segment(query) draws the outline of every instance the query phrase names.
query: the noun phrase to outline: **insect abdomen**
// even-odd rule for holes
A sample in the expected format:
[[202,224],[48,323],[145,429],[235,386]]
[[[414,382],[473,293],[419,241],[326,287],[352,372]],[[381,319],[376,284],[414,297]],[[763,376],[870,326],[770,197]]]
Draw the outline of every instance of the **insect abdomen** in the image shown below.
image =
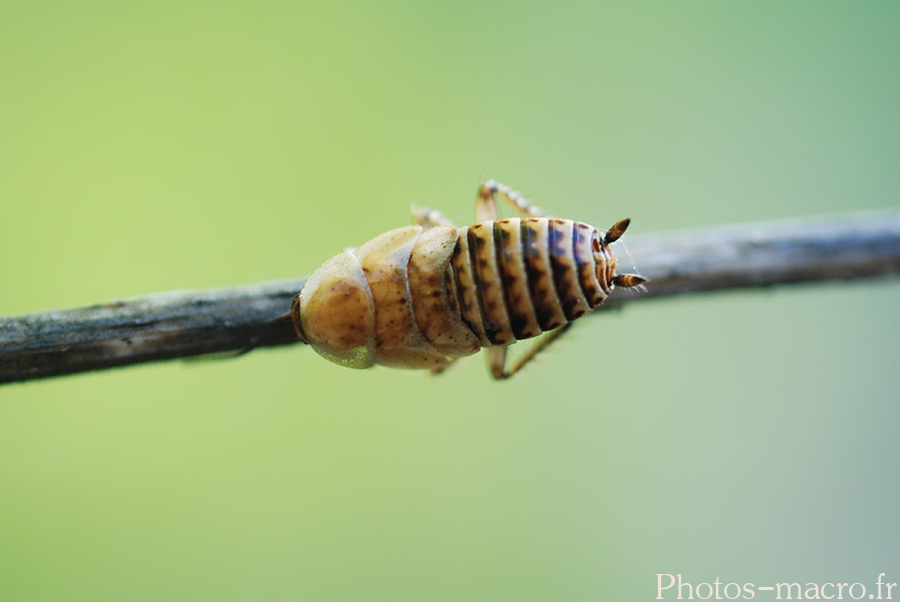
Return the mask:
[[298,334],[323,356],[342,365],[361,369],[376,363],[396,367],[440,369],[453,358],[471,355],[483,347],[507,345],[563,326],[599,305],[608,296],[615,273],[615,258],[600,233],[589,224],[554,218],[512,218],[481,222],[468,227],[436,226],[424,231],[419,225],[396,229],[374,238],[354,251],[336,255],[314,272],[298,297],[292,311]]
[[[476,217],[483,221],[467,227],[457,227],[435,210],[414,210],[417,225],[391,230],[350,251],[341,252],[322,264],[310,277],[292,303],[291,314],[298,337],[327,359],[348,367],[365,368],[377,363],[395,367],[443,370],[457,358],[475,353],[487,346],[491,374],[499,380],[512,376],[563,332],[563,327],[602,303],[614,287],[639,287],[647,280],[636,274],[616,274],[616,256],[608,247],[625,233],[630,220],[619,220],[604,234],[584,223],[546,217],[518,193],[492,180],[480,187],[476,199]],[[508,367],[506,345],[537,336],[550,332]],[[497,220],[497,196],[525,217]]]
[[511,344],[517,340],[530,338],[559,327],[583,315],[601,303],[609,292],[608,285],[597,278],[598,273],[608,273],[604,262],[613,258],[592,226],[570,220],[547,218],[510,219],[483,222],[458,229],[457,244],[450,263],[454,277],[461,316],[483,346]]

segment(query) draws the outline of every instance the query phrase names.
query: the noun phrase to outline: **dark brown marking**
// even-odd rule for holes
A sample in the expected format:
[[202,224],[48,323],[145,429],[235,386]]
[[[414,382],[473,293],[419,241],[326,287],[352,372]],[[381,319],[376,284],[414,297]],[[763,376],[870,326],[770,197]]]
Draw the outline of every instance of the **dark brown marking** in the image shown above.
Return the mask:
[[522,221],[523,254],[535,316],[542,331],[546,331],[553,328],[552,324],[557,323],[561,310],[553,282],[552,266],[540,250],[540,244],[548,244],[549,240],[541,241],[541,233],[538,229],[539,218],[529,218]]
[[459,247],[458,243],[454,246],[454,251],[450,259],[447,263],[445,270],[442,276],[442,285],[443,289],[446,293],[446,298],[451,311],[456,315],[459,315],[458,291],[455,282],[455,278],[453,264],[453,254],[458,254]]
[[472,308],[470,302],[465,297],[463,281],[467,272],[464,260],[459,242],[457,242],[450,263],[455,274],[457,299],[456,300],[458,307],[462,310],[460,313],[462,319],[472,332],[477,334],[479,331],[476,324],[470,319],[472,312]]
[[520,233],[523,255],[526,258],[539,255],[538,242],[539,232],[532,219],[526,219],[521,221],[521,233]]
[[476,224],[468,229],[467,238],[470,260],[473,266],[478,266],[482,269],[476,268],[472,270],[472,276],[481,313],[481,317],[484,331],[489,341],[494,344],[498,342],[496,337],[501,328],[500,324],[490,316],[489,308],[485,307],[484,298],[482,287],[487,288],[489,281],[483,281],[483,272],[487,271],[488,262],[485,256],[485,236],[483,224]]
[[[554,219],[549,221],[548,238],[550,252],[549,257],[553,273],[553,278],[557,293],[566,316],[570,316],[571,310],[577,302],[571,291],[567,290],[565,283],[566,270],[570,269],[559,259],[566,254],[561,244],[564,237],[561,230],[564,226],[564,222]],[[550,300],[544,299],[545,303]]]
[[551,258],[555,256],[564,255],[567,251],[562,247],[563,238],[561,230],[566,227],[566,223],[564,220],[556,219],[551,219],[548,224],[549,244],[550,254]]
[[510,220],[503,220],[494,223],[493,229],[495,257],[498,272],[503,284],[501,298],[513,337],[518,338],[518,333],[524,328],[525,318],[516,315],[515,308],[510,302],[509,294],[515,280],[511,273],[508,265],[513,259],[511,250],[507,249],[510,239],[510,235],[506,230],[511,224]]

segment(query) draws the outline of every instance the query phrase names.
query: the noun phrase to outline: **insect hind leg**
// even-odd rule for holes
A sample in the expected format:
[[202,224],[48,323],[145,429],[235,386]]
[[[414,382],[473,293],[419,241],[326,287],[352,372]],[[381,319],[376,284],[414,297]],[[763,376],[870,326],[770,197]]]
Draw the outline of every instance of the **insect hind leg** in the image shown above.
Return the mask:
[[497,220],[499,216],[496,199],[498,197],[519,213],[526,217],[548,217],[542,210],[525,199],[521,194],[507,186],[493,180],[490,180],[481,185],[478,192],[475,209],[476,221]]

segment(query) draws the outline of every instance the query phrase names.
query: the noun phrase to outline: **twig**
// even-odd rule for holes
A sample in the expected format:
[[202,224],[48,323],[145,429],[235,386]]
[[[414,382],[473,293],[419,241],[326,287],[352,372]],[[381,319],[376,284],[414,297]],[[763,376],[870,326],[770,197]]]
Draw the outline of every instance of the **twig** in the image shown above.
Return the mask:
[[[626,243],[641,273],[649,278],[648,293],[644,298],[718,290],[834,280],[848,280],[877,277],[897,277],[900,273],[900,209],[860,212],[823,217],[734,225],[680,232],[637,235],[628,239]],[[619,264],[624,268],[628,257],[619,252]]]
[[[0,319],[0,383],[15,382],[147,362],[225,352],[236,353],[258,347],[285,345],[299,342],[286,313],[305,279],[295,279],[201,292],[173,292],[149,295],[80,309],[47,312]],[[900,209],[823,218],[719,227],[693,231],[627,236],[627,248],[640,273],[649,278],[646,295],[613,295],[609,307],[648,298],[708,291],[819,281],[898,276],[900,272]],[[621,271],[629,271],[629,256],[619,250]]]

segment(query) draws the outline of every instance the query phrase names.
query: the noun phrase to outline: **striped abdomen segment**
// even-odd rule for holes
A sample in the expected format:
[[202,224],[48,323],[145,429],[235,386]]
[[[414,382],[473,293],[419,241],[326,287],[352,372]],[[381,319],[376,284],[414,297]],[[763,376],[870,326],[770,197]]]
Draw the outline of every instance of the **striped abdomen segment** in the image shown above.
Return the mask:
[[[458,229],[457,245],[451,260],[461,316],[483,346],[509,344],[559,327],[583,315],[601,303],[609,293],[609,283],[598,279],[597,274],[614,273],[614,258],[598,232],[592,226],[570,220],[547,218],[509,219],[489,221]],[[613,270],[606,270],[608,262]]]

